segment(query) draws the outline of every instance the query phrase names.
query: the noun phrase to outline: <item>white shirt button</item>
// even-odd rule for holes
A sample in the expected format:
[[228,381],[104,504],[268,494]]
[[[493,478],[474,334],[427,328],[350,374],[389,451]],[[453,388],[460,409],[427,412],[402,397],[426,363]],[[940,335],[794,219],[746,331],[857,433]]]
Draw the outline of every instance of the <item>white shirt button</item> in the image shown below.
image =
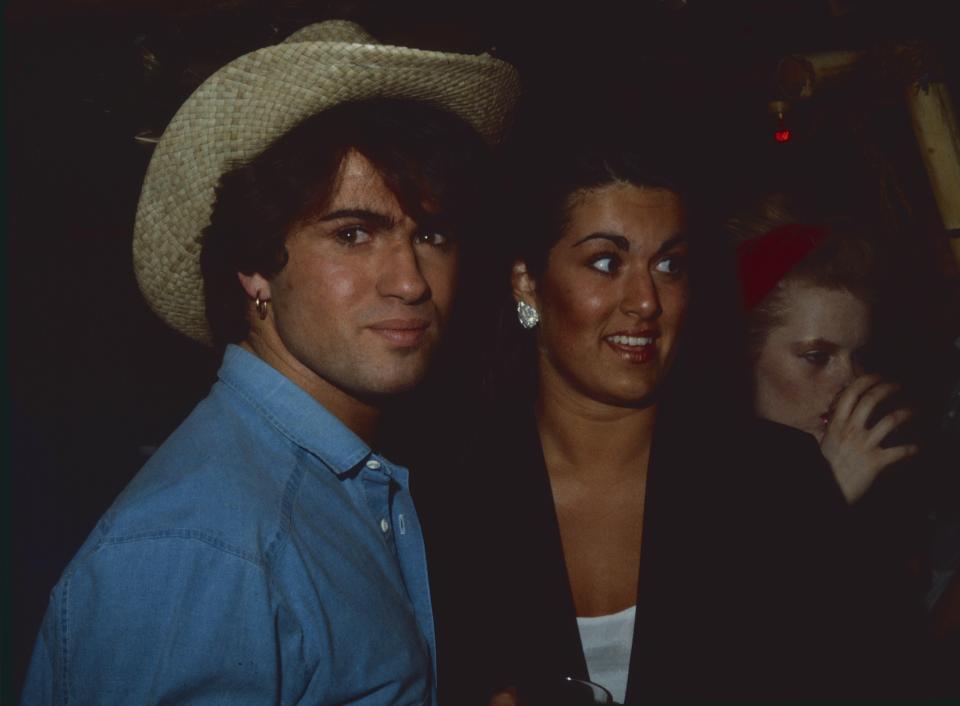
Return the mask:
[[380,527],[383,533],[387,533],[388,532],[390,527],[389,523],[386,518],[382,518],[380,522]]
[[381,468],[381,463],[375,459],[371,459],[366,462],[366,468],[373,470],[377,470]]

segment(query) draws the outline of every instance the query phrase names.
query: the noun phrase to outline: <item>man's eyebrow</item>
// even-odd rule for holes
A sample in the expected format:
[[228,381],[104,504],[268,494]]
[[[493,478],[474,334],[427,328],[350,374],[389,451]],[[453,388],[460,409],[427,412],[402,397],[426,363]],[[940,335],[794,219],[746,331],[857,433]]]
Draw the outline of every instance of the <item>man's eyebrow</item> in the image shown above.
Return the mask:
[[600,232],[596,232],[586,236],[575,243],[571,247],[576,247],[588,241],[598,239],[607,240],[611,242],[619,249],[625,252],[629,251],[630,247],[629,240],[623,236]]
[[379,227],[390,228],[395,224],[395,220],[391,217],[385,214],[368,209],[360,208],[349,208],[345,209],[339,209],[315,218],[313,222],[327,222],[344,219],[355,219],[364,221]]

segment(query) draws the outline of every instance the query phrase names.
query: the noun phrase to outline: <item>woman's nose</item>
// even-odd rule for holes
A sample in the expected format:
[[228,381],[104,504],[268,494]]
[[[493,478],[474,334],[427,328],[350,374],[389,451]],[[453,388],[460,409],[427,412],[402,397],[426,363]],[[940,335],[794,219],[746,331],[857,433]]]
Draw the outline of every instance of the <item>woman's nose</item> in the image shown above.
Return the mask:
[[854,380],[862,374],[862,369],[858,361],[852,357],[849,357],[842,359],[841,380],[844,388],[850,384]]
[[650,276],[638,276],[625,281],[621,309],[625,314],[637,316],[643,319],[653,319],[660,315],[662,310],[657,289]]
[[834,402],[844,391],[861,373],[858,366],[854,361],[847,359],[840,359],[835,370],[835,383]]

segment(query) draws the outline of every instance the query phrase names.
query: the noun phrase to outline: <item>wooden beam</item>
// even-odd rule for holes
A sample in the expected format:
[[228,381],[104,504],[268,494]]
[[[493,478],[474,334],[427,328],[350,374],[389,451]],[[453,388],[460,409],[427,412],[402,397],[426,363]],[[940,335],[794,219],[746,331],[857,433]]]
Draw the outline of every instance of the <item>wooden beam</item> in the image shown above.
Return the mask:
[[951,247],[956,261],[960,266],[960,135],[948,88],[942,82],[917,82],[906,87],[906,99],[913,129],[930,182],[944,227],[950,237]]

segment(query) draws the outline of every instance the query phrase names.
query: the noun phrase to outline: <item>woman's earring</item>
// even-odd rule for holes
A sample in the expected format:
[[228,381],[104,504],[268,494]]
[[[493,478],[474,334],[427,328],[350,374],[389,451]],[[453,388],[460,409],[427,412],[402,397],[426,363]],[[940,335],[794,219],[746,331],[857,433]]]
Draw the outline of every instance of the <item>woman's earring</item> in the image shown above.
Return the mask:
[[531,329],[537,326],[540,319],[539,314],[534,307],[521,300],[517,304],[517,314],[519,322],[524,329]]
[[264,300],[260,298],[260,294],[258,290],[255,299],[255,305],[258,315],[261,320],[265,320],[267,316],[267,308],[268,300]]

